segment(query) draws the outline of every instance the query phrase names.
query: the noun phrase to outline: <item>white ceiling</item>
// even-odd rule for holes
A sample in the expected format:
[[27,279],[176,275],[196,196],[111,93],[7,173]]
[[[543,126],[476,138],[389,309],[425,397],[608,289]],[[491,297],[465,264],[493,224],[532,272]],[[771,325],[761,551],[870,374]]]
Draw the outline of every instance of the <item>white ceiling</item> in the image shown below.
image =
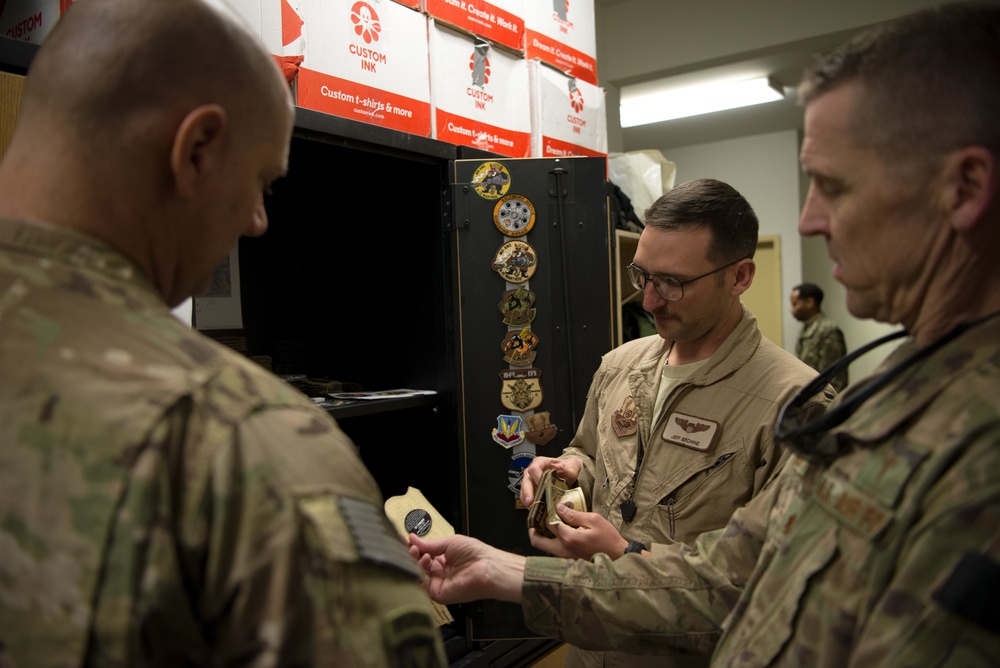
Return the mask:
[[[938,0],[706,0],[595,0],[598,75],[601,86],[608,90],[609,149],[613,152],[651,148],[665,149],[801,127],[802,113],[796,102],[793,90],[805,68],[814,61],[816,55],[841,43],[862,28],[935,4]],[[631,128],[621,129],[618,122],[618,87],[668,76],[697,77],[709,74],[731,74],[736,72],[772,76],[788,88],[785,101]]]

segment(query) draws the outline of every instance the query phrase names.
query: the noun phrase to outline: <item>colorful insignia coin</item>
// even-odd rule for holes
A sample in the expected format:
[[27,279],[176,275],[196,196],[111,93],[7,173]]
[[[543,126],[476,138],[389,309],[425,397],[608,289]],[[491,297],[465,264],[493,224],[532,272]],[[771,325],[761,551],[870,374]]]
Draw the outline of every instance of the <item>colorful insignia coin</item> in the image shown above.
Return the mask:
[[505,195],[509,189],[511,181],[511,176],[506,166],[498,162],[488,162],[480,165],[475,171],[472,178],[472,184],[476,193],[485,199],[496,200]]
[[504,293],[498,307],[503,316],[503,322],[509,326],[520,327],[529,324],[535,319],[536,309],[532,308],[535,300],[535,294],[524,286],[520,286],[515,290],[509,290]]
[[527,234],[535,224],[535,208],[527,197],[517,194],[508,194],[501,198],[497,203],[494,209],[494,222],[498,229],[507,236],[517,237]]
[[537,257],[534,250],[527,242],[516,240],[505,242],[497,251],[494,258],[492,267],[506,282],[518,284],[528,281],[535,273],[537,262]]
[[520,330],[509,330],[501,344],[504,357],[504,361],[513,366],[520,367],[529,366],[534,360],[537,354],[535,350],[539,343],[538,337],[531,331],[530,327],[525,327]]
[[521,417],[510,415],[499,415],[497,418],[497,426],[492,432],[492,437],[495,442],[506,448],[510,448],[523,442],[524,440],[524,434]]

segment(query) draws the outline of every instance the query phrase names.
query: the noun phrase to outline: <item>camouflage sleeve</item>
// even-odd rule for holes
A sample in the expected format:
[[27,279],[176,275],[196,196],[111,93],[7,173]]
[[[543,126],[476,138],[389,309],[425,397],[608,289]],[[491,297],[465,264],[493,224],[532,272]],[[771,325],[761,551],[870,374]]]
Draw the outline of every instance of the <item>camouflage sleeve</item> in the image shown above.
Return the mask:
[[[769,456],[768,465],[758,467],[754,474],[754,495],[758,494],[769,484],[777,478],[788,461],[790,456],[790,451],[775,440],[774,436],[777,419],[776,414],[767,430],[766,438],[768,442],[766,450]],[[807,400],[795,413],[796,420],[802,425],[820,417],[837,397],[837,393],[830,384]],[[797,394],[798,388],[789,392],[788,401]]]
[[905,537],[896,562],[887,567],[887,587],[876,603],[861,635],[853,641],[852,665],[894,667],[922,665],[976,667],[996,666],[1000,651],[1000,477],[1000,427],[996,426],[978,436],[975,446],[967,449],[959,463],[922,494],[922,513]]
[[753,570],[765,537],[769,509],[774,502],[777,486],[773,484],[733,515],[725,528],[699,536],[693,548],[674,543],[650,558],[629,554],[614,561],[600,553],[591,561],[528,557],[522,591],[525,621],[532,630],[586,649],[623,651],[640,654],[662,654],[677,647],[709,655],[721,634],[722,623],[734,607]]
[[228,663],[327,666],[444,666],[444,651],[428,599],[419,585],[419,570],[384,514],[380,493],[348,439],[330,419],[314,410],[296,409],[267,410],[253,415],[237,428],[237,442],[230,452],[214,461],[204,589],[203,614],[214,621],[213,644],[219,665]]
[[[842,332],[836,325],[832,325],[823,333],[816,352],[818,359],[817,368],[821,370],[826,368],[835,361],[846,355],[846,343]],[[830,382],[839,393],[848,385],[848,371],[844,370]]]

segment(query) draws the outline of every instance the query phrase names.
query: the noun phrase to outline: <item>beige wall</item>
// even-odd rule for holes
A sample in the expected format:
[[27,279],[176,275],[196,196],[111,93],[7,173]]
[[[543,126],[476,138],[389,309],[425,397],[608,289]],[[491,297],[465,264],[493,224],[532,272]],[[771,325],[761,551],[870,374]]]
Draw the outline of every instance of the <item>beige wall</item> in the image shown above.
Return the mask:
[[940,0],[755,0],[700,0],[696,2],[680,2],[676,0],[629,0],[608,6],[597,4],[595,8],[598,74],[601,85],[612,84],[618,85],[624,80],[687,68],[696,65],[720,64],[748,54],[759,55],[773,50],[777,46],[858,29],[937,4]]
[[[778,51],[780,46],[805,41],[838,42],[861,28],[940,3],[936,0],[844,0],[832,3],[819,0],[757,0],[750,2],[715,0],[687,3],[659,0],[630,0],[596,8],[598,71],[600,83],[607,91],[609,150],[624,151],[617,111],[619,86],[645,78],[721,65]],[[628,147],[630,151],[642,148],[660,149],[677,167],[677,183],[700,177],[711,177],[730,182],[748,198],[761,220],[761,234],[780,234],[782,261],[782,293],[786,297],[793,285],[806,280],[820,285],[826,293],[824,310],[841,324],[850,350],[891,331],[896,327],[854,318],[846,310],[844,289],[832,279],[830,262],[822,239],[801,239],[797,232],[797,220],[805,192],[798,161],[799,138],[796,130],[680,147],[654,146]],[[783,304],[782,346],[792,351],[800,327]],[[855,379],[870,372],[891,349],[891,345],[858,361],[851,371]]]
[[[760,219],[760,235],[778,235],[782,260],[780,294],[786,295],[791,285],[799,282],[802,263],[800,238],[797,231],[798,214],[800,210],[797,155],[798,137],[795,131],[780,132],[664,151],[666,158],[674,162],[677,168],[676,184],[698,178],[714,178],[727,182],[738,190],[750,203]],[[787,309],[782,307],[781,339],[774,342],[789,350],[793,350],[799,326]]]

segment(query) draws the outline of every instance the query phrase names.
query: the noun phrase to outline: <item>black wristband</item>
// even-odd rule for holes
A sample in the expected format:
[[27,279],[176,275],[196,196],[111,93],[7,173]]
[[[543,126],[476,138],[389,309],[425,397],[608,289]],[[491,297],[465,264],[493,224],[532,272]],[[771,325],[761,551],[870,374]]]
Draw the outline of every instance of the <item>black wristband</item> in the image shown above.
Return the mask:
[[645,545],[637,541],[629,540],[627,545],[624,551],[625,554],[632,553],[641,553],[645,549]]

